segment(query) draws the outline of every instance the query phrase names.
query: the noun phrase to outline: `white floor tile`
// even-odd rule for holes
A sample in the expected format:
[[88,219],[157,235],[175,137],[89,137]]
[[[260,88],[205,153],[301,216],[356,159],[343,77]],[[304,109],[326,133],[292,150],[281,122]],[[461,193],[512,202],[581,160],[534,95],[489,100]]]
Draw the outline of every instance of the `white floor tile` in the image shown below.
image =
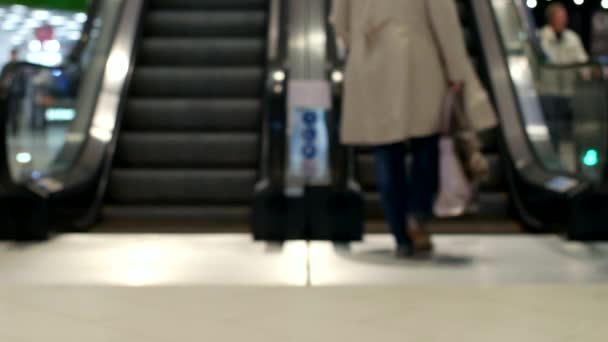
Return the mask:
[[0,283],[48,284],[53,285],[125,285],[129,286],[158,285],[215,284],[250,285],[305,285],[307,277],[306,268],[307,249],[305,242],[292,242],[277,250],[273,249],[262,243],[254,243],[246,235],[79,235],[62,235],[49,243],[21,247],[5,244],[0,246]]
[[505,284],[581,284],[608,283],[608,244],[586,245],[566,242],[559,237],[513,236],[440,236],[436,238],[437,252],[433,259],[425,261],[399,261],[391,256],[392,243],[389,236],[376,235],[368,237],[365,243],[354,244],[348,249],[334,246],[330,243],[314,242],[309,246],[304,242],[291,242],[280,248],[271,248],[263,243],[254,243],[246,235],[81,235],[76,234],[62,236],[48,243],[22,247],[0,243],[0,284],[158,286],[185,285],[242,285],[303,286],[308,284],[317,286],[362,285],[430,285],[443,284],[482,285]]
[[604,323],[606,306],[608,302],[608,287],[535,285],[531,286],[494,286],[490,287],[456,286],[340,287],[310,288],[284,287],[201,287],[125,288],[76,287],[68,288],[46,287],[1,287],[0,305],[0,337],[8,336],[14,340],[55,342],[72,341],[246,341],[285,342],[334,341],[375,341],[392,340],[415,341],[501,341],[544,342],[568,341],[603,342],[608,334],[608,326]]
[[372,236],[367,238],[365,243],[352,245],[350,249],[334,247],[331,243],[313,243],[311,247],[311,283],[318,286],[337,285],[405,285],[465,284],[472,285],[521,284],[533,284],[608,283],[608,244],[587,245],[565,241],[556,236],[535,237],[520,235],[522,236],[440,236],[435,239],[437,247],[436,255],[431,260],[421,261],[396,260],[392,255],[392,242],[389,236]]

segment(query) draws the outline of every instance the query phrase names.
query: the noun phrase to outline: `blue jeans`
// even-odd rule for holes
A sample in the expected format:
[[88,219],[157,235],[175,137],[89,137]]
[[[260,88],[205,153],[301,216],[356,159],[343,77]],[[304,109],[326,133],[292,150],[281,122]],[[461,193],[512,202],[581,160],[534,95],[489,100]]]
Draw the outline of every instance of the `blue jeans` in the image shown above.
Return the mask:
[[406,143],[401,143],[379,146],[374,148],[377,181],[382,203],[389,226],[399,246],[409,246],[411,242],[407,232],[408,219],[412,216],[418,219],[425,220],[432,218],[434,200],[438,189],[439,167],[439,136],[428,137],[411,139],[409,143],[413,158],[411,170],[411,177],[408,177],[407,169],[404,161],[406,153]]

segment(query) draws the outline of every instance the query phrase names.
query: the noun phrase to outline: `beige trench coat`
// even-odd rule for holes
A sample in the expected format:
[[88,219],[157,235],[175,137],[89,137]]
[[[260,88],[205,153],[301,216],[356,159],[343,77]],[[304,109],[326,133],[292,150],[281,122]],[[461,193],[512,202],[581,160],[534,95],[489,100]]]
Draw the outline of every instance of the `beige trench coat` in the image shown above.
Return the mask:
[[427,136],[439,133],[442,102],[448,88],[448,81],[463,81],[467,90],[466,103],[491,112],[471,116],[472,124],[479,129],[488,128],[495,124],[495,117],[487,98],[473,70],[466,49],[456,7],[452,0],[334,0],[331,19],[337,33],[343,39],[349,50],[345,79],[345,89],[341,135],[342,143],[356,145],[381,145],[405,141],[410,138]]

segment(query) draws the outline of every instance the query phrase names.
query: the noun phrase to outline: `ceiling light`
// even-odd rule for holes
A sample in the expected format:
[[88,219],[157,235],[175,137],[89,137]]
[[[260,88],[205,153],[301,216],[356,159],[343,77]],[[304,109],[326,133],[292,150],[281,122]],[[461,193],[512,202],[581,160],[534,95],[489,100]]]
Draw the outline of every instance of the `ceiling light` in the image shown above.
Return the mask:
[[35,52],[40,52],[42,48],[42,45],[40,41],[38,40],[33,40],[29,42],[28,47],[30,51]]
[[65,24],[66,20],[65,17],[59,16],[52,16],[49,21],[49,24],[55,26],[59,26]]
[[22,5],[14,5],[10,7],[10,9],[13,13],[24,14],[28,11],[28,8],[26,6]]
[[28,22],[27,20],[23,26],[25,28],[32,28],[30,29],[38,28],[41,26],[41,22],[38,21],[34,19],[29,19]]
[[43,43],[43,48],[45,51],[52,52],[56,53],[60,51],[61,47],[61,44],[56,40],[48,40]]
[[86,22],[88,18],[87,14],[81,12],[74,15],[74,20],[77,22],[81,23],[85,23]]
[[22,37],[18,36],[14,36],[12,37],[11,38],[11,43],[14,45],[20,45],[24,43],[24,39]]
[[70,21],[65,24],[65,26],[66,28],[72,30],[81,30],[82,26],[80,23],[72,21]]
[[77,31],[72,31],[67,34],[67,38],[74,41],[79,40],[81,37],[81,32]]
[[20,22],[24,19],[22,15],[17,14],[13,13],[9,13],[5,18],[5,22],[11,22],[16,23]]
[[17,24],[10,22],[5,22],[1,27],[2,30],[7,31],[13,31],[17,29],[18,28]]
[[46,20],[50,18],[50,12],[45,10],[34,10],[36,11],[32,11],[31,16],[36,19],[39,20]]

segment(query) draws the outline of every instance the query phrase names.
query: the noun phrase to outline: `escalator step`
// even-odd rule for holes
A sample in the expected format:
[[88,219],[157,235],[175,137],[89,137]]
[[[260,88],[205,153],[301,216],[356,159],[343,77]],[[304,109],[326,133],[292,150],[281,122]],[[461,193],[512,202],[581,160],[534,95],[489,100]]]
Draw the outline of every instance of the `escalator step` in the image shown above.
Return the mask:
[[133,204],[142,205],[151,204],[174,205],[200,205],[245,204],[251,201],[254,184],[256,180],[256,170],[219,170],[215,171],[186,169],[182,170],[136,169],[114,169],[112,171],[108,194],[110,203],[119,204]]
[[111,206],[105,206],[102,210],[103,218],[121,220],[119,219],[153,221],[157,220],[202,221],[206,224],[212,223],[227,224],[246,224],[251,216],[251,209],[248,205],[234,206],[133,206],[129,205],[125,206]]
[[177,37],[181,38],[194,37],[219,37],[223,38],[238,37],[266,37],[266,25],[267,17],[265,12],[259,11],[226,11],[219,12],[185,11],[152,11],[147,14],[144,25],[144,36],[149,37]]
[[257,166],[258,142],[257,134],[246,133],[230,134],[205,134],[189,133],[185,134],[145,133],[124,132],[119,139],[116,161],[121,167],[162,167],[185,168],[228,168],[232,167],[253,169]]
[[150,0],[149,3],[150,8],[155,9],[157,8],[168,9],[231,9],[235,8],[240,9],[265,9],[268,4],[268,0]]
[[263,69],[251,67],[244,68],[219,68],[155,67],[137,67],[134,73],[131,90],[131,96],[168,97],[235,97],[246,98],[259,97],[262,90]]
[[126,130],[151,131],[169,131],[248,132],[256,132],[258,128],[259,115],[261,111],[261,101],[257,99],[212,99],[208,100],[192,99],[164,99],[132,98],[128,100],[126,112],[122,128]]
[[184,39],[162,38],[149,38],[144,40],[140,52],[138,63],[140,65],[169,66],[173,65],[186,66],[246,66],[259,65],[263,64],[265,56],[265,48],[263,40],[259,39]]

